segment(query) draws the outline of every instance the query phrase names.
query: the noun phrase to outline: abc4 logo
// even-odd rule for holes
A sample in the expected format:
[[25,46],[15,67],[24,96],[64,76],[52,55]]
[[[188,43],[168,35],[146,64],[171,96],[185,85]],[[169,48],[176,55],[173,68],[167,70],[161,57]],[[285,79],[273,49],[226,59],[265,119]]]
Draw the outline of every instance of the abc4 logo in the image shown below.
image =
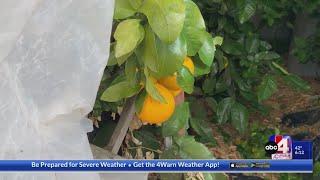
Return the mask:
[[268,155],[273,155],[271,154],[279,153],[283,154],[291,152],[290,151],[290,143],[288,139],[282,139],[277,143],[273,141],[269,141],[265,146],[265,150]]
[[265,148],[265,152],[269,155],[276,153],[278,151],[278,147],[277,143],[273,142],[274,141],[270,141],[266,143]]

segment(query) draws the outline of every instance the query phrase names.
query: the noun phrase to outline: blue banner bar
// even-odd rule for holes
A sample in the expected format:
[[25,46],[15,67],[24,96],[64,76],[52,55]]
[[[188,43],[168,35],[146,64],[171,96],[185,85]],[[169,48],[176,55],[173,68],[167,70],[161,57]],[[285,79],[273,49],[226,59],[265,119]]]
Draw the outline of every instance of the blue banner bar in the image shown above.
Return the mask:
[[46,171],[74,171],[78,172],[82,171],[89,172],[121,172],[119,171],[128,172],[296,172],[303,173],[312,172],[313,168],[313,164],[312,160],[280,160],[258,159],[253,159],[249,160],[0,160],[0,171],[37,171],[41,172]]

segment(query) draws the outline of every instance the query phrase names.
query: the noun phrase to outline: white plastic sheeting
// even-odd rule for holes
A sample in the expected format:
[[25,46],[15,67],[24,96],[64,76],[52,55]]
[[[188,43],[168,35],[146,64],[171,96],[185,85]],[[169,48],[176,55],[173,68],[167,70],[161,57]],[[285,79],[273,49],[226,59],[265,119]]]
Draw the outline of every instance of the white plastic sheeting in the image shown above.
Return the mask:
[[[1,0],[0,5],[0,133],[1,140],[0,151],[0,159],[91,159],[92,155],[86,134],[92,126],[85,117],[92,109],[98,88],[109,53],[109,42],[111,31],[113,10],[114,4],[113,0]],[[31,173],[24,173],[20,174],[13,173],[9,174],[0,174],[0,179],[40,179],[51,180],[55,179],[68,180],[72,179],[83,180],[99,179],[98,174],[52,173],[39,174]]]

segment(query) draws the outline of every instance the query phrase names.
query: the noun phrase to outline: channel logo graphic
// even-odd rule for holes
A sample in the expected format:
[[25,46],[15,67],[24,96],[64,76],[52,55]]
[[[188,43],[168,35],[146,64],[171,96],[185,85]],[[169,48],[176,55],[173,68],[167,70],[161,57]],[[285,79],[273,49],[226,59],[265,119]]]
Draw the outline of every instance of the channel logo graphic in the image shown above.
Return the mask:
[[265,146],[265,150],[267,154],[271,155],[271,158],[274,159],[292,159],[292,140],[290,136],[282,135],[273,135],[269,137],[269,141]]

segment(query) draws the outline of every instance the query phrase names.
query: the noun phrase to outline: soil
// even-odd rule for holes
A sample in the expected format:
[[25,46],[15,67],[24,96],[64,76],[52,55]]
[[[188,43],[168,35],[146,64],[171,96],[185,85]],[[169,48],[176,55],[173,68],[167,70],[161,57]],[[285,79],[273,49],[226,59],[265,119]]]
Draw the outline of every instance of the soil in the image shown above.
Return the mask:
[[[290,87],[286,86],[284,83],[280,82],[279,85],[279,91],[271,98],[264,103],[273,109],[270,111],[269,118],[264,120],[265,125],[271,126],[274,124],[278,124],[280,125],[279,129],[292,135],[303,132],[309,132],[310,136],[314,138],[315,137],[320,134],[320,120],[316,124],[310,125],[302,125],[295,128],[289,126],[284,126],[281,122],[281,118],[285,115],[291,113],[305,111],[316,107],[320,107],[320,81],[312,79],[304,79],[308,81],[311,87],[311,90],[307,92],[299,92],[294,90]],[[257,115],[257,116],[253,118],[261,119],[261,116]]]

